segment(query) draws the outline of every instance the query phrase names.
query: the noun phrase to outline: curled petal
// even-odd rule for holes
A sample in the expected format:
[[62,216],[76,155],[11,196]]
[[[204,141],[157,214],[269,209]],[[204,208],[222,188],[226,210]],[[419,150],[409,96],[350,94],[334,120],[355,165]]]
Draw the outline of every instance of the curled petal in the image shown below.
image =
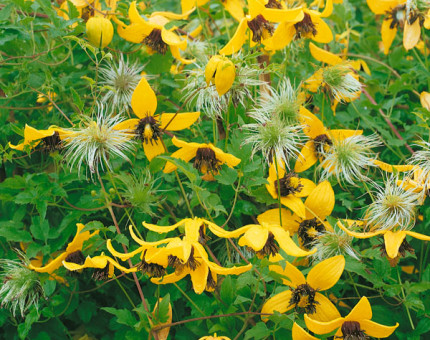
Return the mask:
[[317,302],[316,307],[316,312],[310,316],[314,319],[318,321],[327,322],[341,317],[341,316],[339,312],[333,303],[326,297],[322,294],[317,292],[315,295],[315,302]]
[[[284,313],[293,308],[295,304],[289,304],[292,296],[292,290],[287,290],[275,295],[267,300],[264,304],[262,308],[261,313],[273,314],[276,311],[280,313]],[[263,321],[268,321],[268,316],[263,315],[262,318]]]
[[319,340],[319,339],[313,336],[308,333],[301,327],[296,323],[293,324],[292,333],[292,339],[295,340]]
[[239,240],[238,244],[241,246],[247,246],[252,248],[253,250],[258,251],[262,249],[266,243],[268,238],[269,233],[268,229],[263,227],[259,225],[250,225],[248,229],[244,234]]
[[224,55],[230,55],[235,53],[239,51],[245,42],[247,37],[246,36],[246,31],[248,27],[246,18],[243,18],[240,22],[238,27],[234,35],[224,48],[219,51],[219,54]]
[[387,326],[379,324],[370,320],[361,320],[360,323],[361,328],[364,329],[366,334],[372,337],[377,338],[386,338],[390,336],[395,330],[399,325],[397,322],[395,326]]
[[307,281],[311,287],[319,291],[327,290],[334,286],[337,282],[342,274],[345,266],[345,259],[343,255],[338,255],[325,260],[315,265],[310,271],[307,277]]
[[337,318],[331,321],[325,322],[315,320],[311,318],[306,314],[305,313],[304,318],[305,322],[308,329],[313,332],[317,334],[327,334],[341,327],[344,321],[344,318]]
[[334,65],[342,63],[342,59],[338,56],[332,53],[318,47],[314,44],[311,41],[309,44],[309,48],[312,55],[315,59],[319,61],[330,65]]
[[357,304],[347,316],[346,318],[345,316],[345,321],[351,321],[370,320],[372,317],[372,313],[371,306],[367,298],[368,297],[363,296]]
[[384,239],[385,247],[387,254],[388,257],[393,259],[397,257],[398,256],[398,252],[401,245],[406,236],[406,231],[400,231],[394,232],[390,231],[386,231],[384,235]]
[[316,248],[310,251],[305,251],[298,247],[293,241],[289,235],[289,233],[280,227],[270,227],[270,230],[273,234],[281,249],[283,250],[289,255],[297,257],[301,257],[310,255],[316,252]]

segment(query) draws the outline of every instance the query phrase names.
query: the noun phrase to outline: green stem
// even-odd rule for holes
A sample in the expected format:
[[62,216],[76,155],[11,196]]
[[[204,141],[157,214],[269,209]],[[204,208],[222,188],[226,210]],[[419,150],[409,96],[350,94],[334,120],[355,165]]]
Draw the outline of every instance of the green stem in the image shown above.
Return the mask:
[[232,96],[230,93],[229,100],[229,101],[227,109],[226,125],[226,129],[225,146],[225,151],[227,151],[228,140],[229,136],[229,131],[230,113],[230,109],[232,101]]
[[279,210],[279,216],[280,226],[282,226],[282,210],[281,197],[280,182],[278,170],[278,163],[276,155],[274,158],[275,160],[275,164],[277,183],[278,198]]
[[178,283],[173,283],[175,286],[182,294],[196,309],[196,310],[204,316],[206,316],[206,315],[197,305],[186,293],[186,292],[181,289],[177,284]]
[[351,281],[355,291],[358,297],[360,298],[361,296],[356,285],[355,281],[354,281],[352,276],[350,272],[347,272],[349,277]]
[[178,174],[177,170],[174,171],[179,185],[185,201],[189,212],[192,218],[194,215],[191,208],[189,201],[186,195],[185,191],[183,187],[182,182]]
[[[403,302],[407,301],[406,300],[406,296],[403,287],[400,274],[399,267],[397,267],[397,271],[398,279],[401,289],[401,291],[403,298]],[[414,326],[410,312],[408,307],[405,303],[405,307],[407,312],[408,317],[412,330],[415,330],[415,326]]]
[[117,284],[118,284],[121,289],[132,306],[133,308],[137,308],[136,307],[133,301],[128,294],[123,286],[117,278],[115,276],[115,280]]

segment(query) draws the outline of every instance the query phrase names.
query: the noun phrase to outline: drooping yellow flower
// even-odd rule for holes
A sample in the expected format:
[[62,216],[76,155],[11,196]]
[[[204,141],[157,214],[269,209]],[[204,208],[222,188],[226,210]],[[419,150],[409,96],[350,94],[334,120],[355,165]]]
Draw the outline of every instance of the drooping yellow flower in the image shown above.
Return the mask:
[[[251,37],[250,46],[253,47],[257,44],[261,43],[266,46],[266,42],[268,42],[275,31],[275,27],[272,23],[288,23],[293,25],[303,19],[304,16],[302,8],[286,9],[270,8],[270,4],[264,4],[264,2],[260,0],[248,0],[249,13],[241,19],[235,33],[229,42],[218,53],[222,55],[230,55],[238,52],[249,37],[248,28],[251,32]],[[271,41],[271,45],[277,45],[277,41]]]
[[[275,163],[272,163],[269,169],[269,176],[267,179],[269,183],[266,187],[271,196],[277,200],[279,191],[281,196],[280,200],[282,204],[290,209],[299,216],[303,218],[306,216],[306,210],[301,198],[309,195],[316,186],[311,180],[305,178],[301,178],[294,172],[287,173],[284,168],[282,161],[278,161],[278,173],[277,175]],[[279,189],[278,186],[278,176],[279,178]]]
[[[384,240],[385,254],[386,254],[391,265],[396,265],[399,259],[400,255],[405,256],[406,251],[413,251],[413,249],[406,240],[406,236],[408,235],[415,238],[426,241],[430,241],[430,236],[425,235],[415,232],[408,230],[395,229],[394,227],[390,230],[388,229],[371,231],[367,232],[357,232],[349,230],[340,220],[337,225],[348,234],[356,238],[364,239],[374,237],[379,235],[383,236]],[[349,227],[355,223],[357,225],[362,225],[359,221],[355,221],[347,220],[346,223]]]
[[110,44],[113,37],[114,31],[113,26],[110,20],[106,18],[97,16],[99,17],[93,17],[88,20],[86,24],[86,31],[88,39],[92,45],[99,48],[103,48]]
[[[222,165],[225,164],[231,168],[239,164],[241,160],[233,155],[224,152],[210,143],[209,144],[203,143],[188,143],[180,140],[173,136],[172,141],[174,145],[180,148],[171,155],[172,158],[177,158],[187,162],[194,158],[195,158],[193,166],[205,175],[202,179],[213,180],[213,175],[217,175]],[[163,171],[165,173],[170,173],[178,168],[171,162],[167,162]]]
[[72,241],[68,245],[65,251],[60,253],[56,258],[51,261],[45,266],[37,267],[32,264],[29,265],[29,268],[35,271],[43,273],[47,273],[52,274],[54,271],[62,266],[63,261],[76,263],[80,264],[84,263],[85,258],[82,252],[83,243],[95,235],[96,235],[100,232],[98,230],[92,233],[88,231],[80,232],[85,228],[85,224],[77,223],[77,231]]
[[217,336],[217,332],[216,334],[215,332],[213,336],[210,335],[206,336],[200,338],[199,340],[232,340],[229,337],[225,336]]
[[205,69],[205,79],[208,86],[212,83],[215,85],[217,91],[220,96],[224,95],[231,87],[235,79],[236,74],[236,70],[235,66],[232,61],[225,57],[218,55],[214,55],[209,61]]
[[335,203],[335,196],[331,184],[327,181],[323,181],[316,186],[314,190],[310,193],[305,202],[306,215],[305,217],[301,217],[288,211],[284,213],[286,214],[281,218],[290,226],[290,230],[298,233],[299,240],[302,246],[307,249],[310,249],[317,238],[318,234],[327,230],[333,231],[333,229],[326,219],[333,211]]
[[14,145],[9,142],[9,147],[16,150],[23,151],[25,146],[29,146],[31,149],[42,143],[43,147],[50,151],[55,150],[61,148],[63,140],[70,136],[72,132],[68,130],[53,126],[52,126],[46,130],[38,130],[26,124],[24,130],[24,141],[18,145]]
[[187,40],[182,38],[174,32],[177,28],[175,27],[166,30],[165,26],[171,20],[182,20],[187,18],[190,12],[182,14],[177,14],[169,12],[155,12],[146,20],[140,16],[136,6],[136,1],[133,1],[130,5],[128,14],[131,24],[127,25],[115,18],[114,20],[118,25],[117,31],[122,38],[133,43],[142,43],[146,45],[152,50],[164,55],[169,47],[173,57],[185,64],[189,64],[195,61],[193,60],[184,59],[180,54],[180,50],[185,50],[187,46]]
[[186,129],[196,121],[200,117],[200,112],[176,113],[164,113],[155,115],[157,104],[157,97],[145,78],[142,78],[133,93],[131,101],[131,106],[138,119],[128,119],[114,126],[116,130],[127,130],[135,134],[143,143],[143,147],[145,154],[150,162],[155,157],[165,152],[165,149],[161,139],[165,130],[172,131],[176,131]]
[[327,0],[325,8],[321,13],[317,11],[306,8],[302,8],[302,15],[295,18],[295,20],[282,20],[274,32],[272,37],[264,42],[265,48],[267,50],[279,50],[284,48],[294,39],[308,38],[321,43],[327,43],[333,40],[333,35],[329,26],[321,18],[330,16],[333,10],[333,5],[332,0]]
[[395,326],[385,326],[372,321],[371,322],[372,314],[371,305],[366,297],[362,297],[360,300],[350,313],[345,317],[340,317],[330,321],[325,322],[316,320],[311,318],[306,314],[304,318],[307,326],[309,330],[317,334],[328,334],[337,329],[335,336],[345,339],[350,339],[353,335],[365,338],[367,336],[378,338],[387,338],[393,333],[398,326],[397,322]]
[[83,264],[79,263],[69,262],[68,263],[67,258],[62,261],[63,266],[70,271],[74,271],[81,270],[87,268],[92,268],[96,269],[92,277],[96,280],[105,280],[114,276],[114,267],[122,271],[122,272],[129,273],[137,271],[136,267],[129,269],[122,266],[117,262],[113,259],[103,253],[102,254],[94,257],[87,256]]
[[422,91],[420,95],[420,102],[423,108],[428,109],[426,110],[430,111],[430,93],[425,91]]
[[296,162],[294,170],[299,173],[305,171],[313,165],[319,160],[321,161],[324,153],[328,151],[333,143],[333,140],[342,140],[355,135],[361,135],[363,131],[361,130],[352,130],[336,129],[328,130],[317,117],[305,108],[301,108],[300,113],[301,121],[304,127],[304,133],[311,139],[305,143]]
[[[244,16],[243,8],[245,7],[243,0],[224,0],[220,2],[224,7],[232,16],[232,17],[238,21],[240,21]],[[182,13],[186,13],[194,8],[203,6],[211,0],[181,0]]]
[[[336,284],[343,272],[345,264],[345,260],[342,254],[325,260],[314,266],[309,272],[306,278],[295,266],[288,262],[282,262],[282,266],[278,264],[269,266],[269,269],[283,276],[282,280],[284,284],[290,287],[290,289],[273,296],[266,301],[262,308],[262,313],[272,313],[276,311],[284,313],[294,308],[297,311],[303,311],[310,315],[313,319],[321,321],[330,321],[340,317],[338,310],[329,299],[319,292],[332,288]],[[268,321],[267,316],[262,316],[263,321]]]

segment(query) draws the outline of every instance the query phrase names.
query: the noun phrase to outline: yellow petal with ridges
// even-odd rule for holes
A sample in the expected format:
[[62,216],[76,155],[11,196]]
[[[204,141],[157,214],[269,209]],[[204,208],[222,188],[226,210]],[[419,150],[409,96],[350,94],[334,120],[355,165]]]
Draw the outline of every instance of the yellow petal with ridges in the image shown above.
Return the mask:
[[281,197],[280,202],[281,200],[281,204],[289,208],[290,209],[301,218],[305,218],[306,214],[306,209],[302,199],[291,194],[285,197]]
[[235,53],[239,51],[245,42],[247,38],[246,33],[248,27],[246,18],[243,18],[240,22],[238,27],[234,35],[230,41],[228,42],[226,46],[219,51],[219,54],[224,55],[230,55]]
[[316,290],[321,291],[328,290],[336,284],[340,278],[344,270],[345,264],[345,260],[343,255],[338,255],[325,260],[315,265],[309,272],[307,277],[307,281],[310,286]]
[[313,140],[311,140],[306,142],[302,149],[298,158],[296,161],[294,171],[298,173],[302,172],[306,170],[315,164],[318,160],[318,159],[315,154],[315,146]]
[[162,154],[166,152],[166,151],[163,144],[162,145],[161,139],[157,139],[159,140],[151,140],[149,143],[143,142],[143,146],[144,152],[148,160],[150,161],[157,156]]
[[[274,208],[276,209],[271,209],[257,216],[257,219],[260,224],[265,223],[271,225],[279,226],[281,225],[279,219],[279,208]],[[287,227],[287,222],[292,214],[283,208],[281,208],[282,221],[282,225],[284,228]]]
[[304,125],[303,132],[309,137],[313,139],[314,138],[320,135],[327,134],[327,130],[319,118],[308,110],[302,106],[300,108],[300,114],[299,118],[300,122]]
[[298,197],[306,197],[316,188],[316,184],[312,181],[308,179],[304,178],[300,178],[300,183],[302,186],[301,191],[296,193],[295,196]]
[[318,17],[312,16],[312,20],[316,26],[317,31],[316,35],[312,37],[312,41],[313,40],[320,43],[328,43],[332,41],[333,39],[333,34],[330,28],[326,22],[320,18]]
[[80,232],[86,227],[82,223],[78,223],[76,224],[77,228],[77,232],[74,237],[72,241],[68,245],[66,249],[66,253],[71,253],[78,250],[82,250],[83,244],[86,241],[95,235],[99,234],[99,230],[97,230],[92,233],[89,231]]
[[138,254],[140,254],[144,252],[144,247],[140,247],[133,251],[128,253],[121,253],[115,250],[113,247],[110,239],[109,238],[106,242],[106,246],[108,250],[114,257],[119,258],[124,261],[129,259],[133,257]]
[[157,246],[162,244],[167,243],[173,240],[175,240],[178,238],[168,238],[161,240],[153,242],[147,242],[139,238],[135,233],[132,225],[129,226],[129,231],[132,238],[135,242],[142,246],[147,247],[152,247]]
[[262,249],[266,243],[268,238],[269,233],[267,228],[265,228],[259,225],[251,225],[241,238],[239,240],[238,244],[241,246],[247,246],[251,248],[256,251],[258,251]]
[[175,46],[181,49],[181,50],[185,50],[187,46],[187,40],[183,39],[181,39],[178,35],[171,31],[167,30],[163,28],[161,31],[162,40],[168,45],[171,46]]
[[363,296],[349,314],[345,317],[345,321],[351,321],[370,320],[372,317],[372,313],[371,306],[367,298],[368,297]]
[[308,333],[301,327],[296,323],[294,322],[292,330],[292,339],[295,340],[319,340],[319,339],[313,336]]
[[289,235],[289,233],[280,227],[270,227],[270,230],[273,234],[281,249],[285,251],[287,254],[292,256],[299,257],[308,256],[316,252],[316,248],[310,251],[305,251],[297,246],[293,241]]
[[[341,221],[338,221],[337,226],[344,231],[349,235],[354,237],[357,238],[363,239],[370,238],[375,236],[384,234],[386,231],[387,230],[383,230],[372,232],[365,232],[363,233],[359,232],[355,232],[350,230],[345,227]],[[347,222],[350,222],[352,220],[347,220]],[[356,222],[360,222],[362,221],[358,221]],[[347,224],[351,224],[353,223],[349,223]]]
[[383,170],[390,173],[394,171],[395,170],[400,172],[404,172],[412,170],[417,166],[411,165],[392,165],[378,160],[374,160],[373,163]]
[[331,138],[338,141],[343,140],[350,137],[358,135],[362,135],[363,131],[364,130],[358,130],[338,129],[332,129],[334,130],[329,130],[328,133]]
[[[280,313],[284,313],[290,310],[294,307],[294,304],[290,305],[289,303],[291,299],[292,295],[292,290],[287,290],[275,295],[267,300],[264,304],[262,308],[261,313],[265,313],[272,314],[276,311]],[[262,321],[267,322],[269,316],[262,315]]]
[[379,324],[370,320],[361,320],[360,323],[360,327],[365,330],[366,335],[368,335],[374,338],[386,338],[390,336],[395,330],[399,325],[397,322],[395,326],[387,326]]
[[[180,149],[171,154],[171,157],[183,160],[186,162],[190,161],[190,160],[196,156],[196,153],[197,149],[191,146],[186,145],[188,146],[182,147]],[[167,162],[163,170],[164,173],[168,173],[172,172],[177,169],[177,167],[174,163],[170,162]]]
[[311,315],[311,317],[315,320],[324,322],[328,322],[335,319],[340,318],[341,316],[339,312],[335,306],[327,297],[320,293],[316,292],[315,297],[315,302],[317,302],[316,306],[316,312]]
[[387,254],[388,257],[393,259],[397,257],[398,255],[399,249],[402,243],[406,236],[406,231],[400,231],[394,232],[390,231],[386,231],[384,235],[384,239],[385,247]]
[[209,86],[211,81],[215,74],[217,70],[218,64],[222,61],[222,57],[218,55],[214,55],[216,56],[212,56],[208,62],[205,68],[205,80],[207,85]]
[[381,26],[381,35],[384,48],[384,54],[388,54],[390,48],[395,37],[397,32],[397,28],[396,27],[392,28],[390,28],[392,21],[393,20],[384,20]]
[[[139,44],[142,43],[145,38],[152,32],[153,28],[152,26],[147,23],[145,24],[131,24],[127,26],[118,25],[117,28],[118,35],[125,40],[130,42]],[[117,20],[113,20],[118,23],[119,21]]]
[[226,59],[219,63],[218,64],[215,76],[215,84],[218,95],[221,96],[225,94],[231,87],[235,79],[236,74],[236,70],[235,66],[231,61]]
[[305,322],[308,329],[313,332],[317,334],[327,334],[341,327],[344,321],[344,318],[338,318],[328,322],[323,322],[315,320],[310,317],[306,314],[305,313],[304,318]]
[[415,232],[410,231],[406,231],[406,234],[417,239],[423,240],[426,241],[430,241],[430,236],[425,235]]
[[408,20],[405,20],[404,30],[403,35],[403,44],[405,49],[408,50],[414,48],[420,39],[421,31],[420,21],[418,18],[411,26],[408,22]]
[[319,218],[323,220],[332,213],[335,203],[335,197],[334,192],[331,185],[328,181],[324,181],[319,183],[316,187],[310,194],[306,200],[305,205],[307,209],[306,215],[308,219]]
[[113,127],[114,130],[121,131],[121,130],[126,131],[131,133],[135,131],[139,122],[139,119],[128,119],[126,120],[121,122],[117,124]]
[[288,279],[282,278],[284,285],[287,285],[293,288],[295,288],[300,285],[306,284],[306,278],[298,268],[287,261],[281,261],[280,260],[281,264],[271,265],[269,267],[270,270],[275,272],[283,276]]
[[201,294],[205,290],[207,283],[207,278],[209,273],[209,269],[207,265],[205,263],[201,263],[195,270],[190,270],[190,274],[192,283],[193,284],[193,288],[196,294]]
[[343,62],[341,58],[338,56],[334,54],[316,46],[316,45],[311,42],[309,44],[309,48],[312,56],[317,60],[324,63],[331,65],[335,65],[339,64]]
[[136,115],[140,118],[144,118],[148,115],[152,117],[155,112],[157,107],[157,99],[155,93],[150,86],[147,80],[143,77],[142,77],[135,89],[132,95],[131,104],[133,110]]
[[294,38],[296,31],[293,23],[289,22],[281,22],[276,29],[271,38],[265,40],[264,43],[265,49],[269,51],[278,50],[282,49],[288,45]]
[[177,113],[179,114],[171,113],[165,113],[161,114],[160,119],[160,127],[169,131],[177,131],[185,129],[189,127],[198,120],[199,116],[200,116],[200,112],[188,112],[184,113]]
[[146,228],[150,230],[161,234],[162,233],[167,233],[174,230],[179,226],[185,224],[188,219],[184,219],[175,224],[170,226],[158,226],[154,224],[150,224],[145,222],[142,222],[142,225]]

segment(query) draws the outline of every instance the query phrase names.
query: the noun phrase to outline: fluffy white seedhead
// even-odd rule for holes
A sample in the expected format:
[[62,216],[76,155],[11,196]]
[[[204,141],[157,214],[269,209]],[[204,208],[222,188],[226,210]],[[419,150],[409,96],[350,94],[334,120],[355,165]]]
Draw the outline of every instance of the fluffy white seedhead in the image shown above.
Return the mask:
[[412,191],[403,189],[402,183],[398,184],[398,177],[394,176],[386,180],[383,186],[376,186],[376,193],[373,204],[371,203],[365,214],[364,222],[373,230],[390,230],[394,229],[405,230],[412,228],[415,222],[416,208],[419,203],[420,195]]
[[[423,185],[426,189],[430,184],[430,143],[422,140],[417,146],[422,148],[420,150],[416,151],[409,160],[409,163],[418,167],[420,169],[415,173],[417,174],[416,180],[418,185]],[[423,190],[422,194],[426,195],[426,190]],[[413,174],[410,175],[413,176]]]
[[338,182],[342,184],[346,182],[347,184],[354,185],[362,181],[367,181],[370,179],[362,173],[374,165],[375,153],[372,149],[381,145],[380,138],[376,135],[367,136],[361,135],[355,135],[342,140],[333,140],[333,144],[328,151],[323,153],[324,158],[320,165],[320,169],[322,169],[322,180],[326,180],[332,176],[335,176]]
[[327,86],[333,98],[340,102],[345,101],[352,100],[357,97],[357,93],[361,90],[362,86],[360,82],[352,75],[352,70],[346,65],[340,64],[333,66],[324,68],[323,75],[325,85]]
[[144,67],[136,63],[131,63],[127,60],[124,59],[123,55],[120,55],[119,62],[111,61],[104,67],[100,67],[100,83],[107,91],[100,102],[107,104],[115,109],[119,113],[126,111],[130,108],[132,94],[142,76],[141,73]]
[[79,173],[83,163],[86,163],[90,172],[91,176],[98,171],[99,165],[103,170],[105,164],[110,170],[110,157],[119,157],[129,162],[129,160],[126,154],[134,148],[133,144],[132,136],[124,130],[116,130],[114,127],[124,119],[119,116],[109,116],[104,110],[104,106],[99,104],[96,117],[84,121],[82,128],[73,131],[70,136],[65,139],[65,146],[66,150],[65,157],[71,169],[76,165]]

